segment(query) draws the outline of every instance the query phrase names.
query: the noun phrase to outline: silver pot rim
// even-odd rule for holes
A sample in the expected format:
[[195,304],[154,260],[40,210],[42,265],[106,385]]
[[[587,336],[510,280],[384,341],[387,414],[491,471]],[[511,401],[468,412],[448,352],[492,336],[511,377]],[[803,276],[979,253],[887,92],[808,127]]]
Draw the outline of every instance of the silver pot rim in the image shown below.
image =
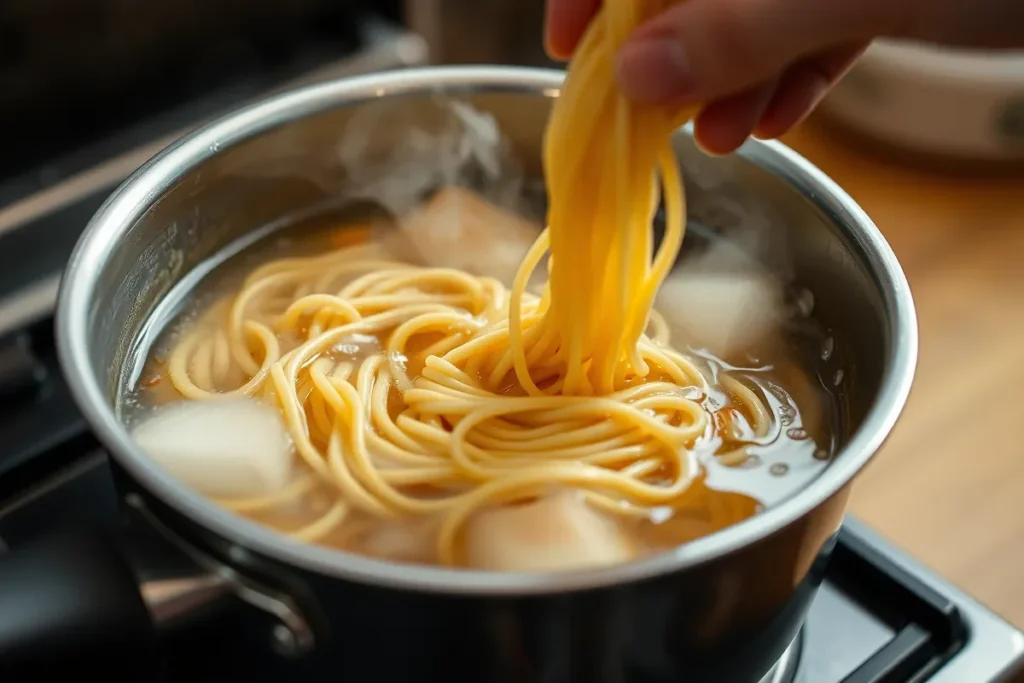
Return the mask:
[[56,323],[57,345],[64,373],[76,404],[112,457],[135,481],[179,513],[234,544],[280,562],[320,574],[358,582],[410,590],[454,594],[526,595],[565,592],[633,582],[693,568],[757,542],[808,514],[849,483],[881,447],[897,421],[911,389],[918,352],[917,320],[909,285],[895,255],[876,226],[852,198],[816,167],[781,143],[749,140],[737,154],[800,188],[862,247],[881,295],[890,327],[885,367],[877,400],[840,455],[809,486],[750,520],[644,560],[606,568],[564,573],[509,573],[396,564],[297,541],[231,513],[171,478],[136,446],[108,402],[107,394],[90,371],[89,317],[98,273],[110,248],[175,180],[222,149],[281,124],[345,103],[410,92],[507,91],[557,97],[565,73],[556,70],[512,67],[473,66],[417,68],[338,80],[297,89],[237,110],[181,138],[141,167],[112,194],[88,224],[73,253],[61,284]]

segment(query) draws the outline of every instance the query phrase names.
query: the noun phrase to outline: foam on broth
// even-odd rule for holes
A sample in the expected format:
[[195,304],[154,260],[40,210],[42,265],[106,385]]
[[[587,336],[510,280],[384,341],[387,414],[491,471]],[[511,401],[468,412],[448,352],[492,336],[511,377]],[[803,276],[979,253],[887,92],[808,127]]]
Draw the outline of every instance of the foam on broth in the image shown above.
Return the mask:
[[[683,512],[660,508],[647,518],[615,518],[616,531],[629,543],[633,557],[672,548],[756,515],[806,487],[827,466],[835,450],[839,411],[829,382],[823,381],[822,348],[828,346],[827,337],[809,318],[802,318],[799,325],[787,325],[784,343],[769,344],[752,355],[723,359],[695,349],[708,378],[725,369],[759,395],[772,413],[773,432],[765,442],[751,445],[749,419],[736,406],[726,389],[715,383],[703,400],[731,438],[711,438],[699,443],[693,454],[707,475],[696,484],[696,501]],[[183,400],[165,376],[169,350],[184,332],[190,330],[214,302],[237,287],[251,270],[270,259],[319,253],[325,250],[364,242],[381,233],[374,226],[385,218],[363,206],[318,216],[273,233],[217,263],[198,283],[186,283],[170,296],[175,306],[164,311],[165,321],[151,338],[140,341],[139,366],[127,369],[129,387],[117,405],[122,420],[131,429],[162,406]],[[341,526],[319,541],[322,545],[394,561],[436,564],[435,539],[439,521],[428,517],[382,521],[360,513],[352,513]],[[277,530],[294,530],[316,519],[332,506],[336,496],[327,485],[318,485],[299,504],[280,506],[269,512],[240,514]],[[376,339],[362,336],[346,340],[331,351],[334,360],[356,363],[380,349]],[[710,232],[690,229],[683,259],[707,246]],[[751,457],[736,465],[723,464],[714,455],[732,450],[746,444]],[[413,353],[405,362],[413,378],[425,360]],[[293,348],[299,340],[280,338],[282,348]],[[471,555],[462,550],[463,565]]]

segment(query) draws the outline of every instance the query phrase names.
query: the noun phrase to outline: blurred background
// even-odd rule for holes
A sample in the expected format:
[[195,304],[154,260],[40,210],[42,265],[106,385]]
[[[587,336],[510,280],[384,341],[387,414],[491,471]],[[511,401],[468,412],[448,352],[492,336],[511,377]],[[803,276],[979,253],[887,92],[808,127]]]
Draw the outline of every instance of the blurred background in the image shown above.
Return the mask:
[[[887,235],[908,274],[919,306],[922,342],[919,376],[908,409],[889,444],[855,490],[853,512],[930,566],[1020,626],[1024,626],[1024,542],[1024,442],[1016,432],[1024,403],[1016,390],[1024,376],[1024,56],[967,55],[898,45],[877,45],[811,120],[785,140],[851,192]],[[176,134],[245,101],[297,82],[423,63],[549,64],[541,49],[542,0],[424,0],[360,2],[353,0],[63,0],[3,0],[0,4],[0,293],[4,332],[44,314],[53,303],[56,277],[86,220],[118,182]]]

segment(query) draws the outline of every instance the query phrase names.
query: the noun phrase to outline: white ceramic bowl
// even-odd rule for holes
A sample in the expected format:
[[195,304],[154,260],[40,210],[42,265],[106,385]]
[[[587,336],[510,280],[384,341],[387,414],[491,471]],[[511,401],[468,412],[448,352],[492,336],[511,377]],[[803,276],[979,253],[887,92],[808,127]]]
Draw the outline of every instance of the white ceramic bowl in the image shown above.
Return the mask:
[[822,103],[822,112],[850,128],[896,147],[938,155],[987,160],[1024,160],[1024,52],[990,53],[959,51],[905,43],[879,41],[870,48],[849,74]]

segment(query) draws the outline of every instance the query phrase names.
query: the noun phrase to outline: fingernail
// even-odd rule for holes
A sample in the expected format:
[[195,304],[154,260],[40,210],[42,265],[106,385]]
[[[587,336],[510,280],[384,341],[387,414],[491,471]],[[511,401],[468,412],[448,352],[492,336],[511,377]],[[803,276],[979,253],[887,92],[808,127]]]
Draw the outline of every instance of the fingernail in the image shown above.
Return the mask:
[[669,101],[683,103],[693,96],[694,80],[683,46],[677,39],[653,38],[626,43],[621,49],[616,63],[621,90],[627,97],[644,102],[662,102]]

